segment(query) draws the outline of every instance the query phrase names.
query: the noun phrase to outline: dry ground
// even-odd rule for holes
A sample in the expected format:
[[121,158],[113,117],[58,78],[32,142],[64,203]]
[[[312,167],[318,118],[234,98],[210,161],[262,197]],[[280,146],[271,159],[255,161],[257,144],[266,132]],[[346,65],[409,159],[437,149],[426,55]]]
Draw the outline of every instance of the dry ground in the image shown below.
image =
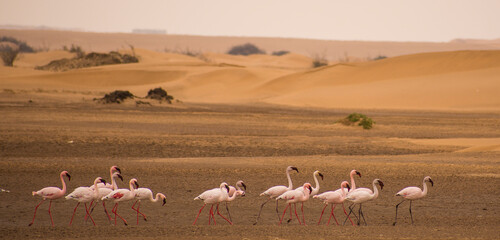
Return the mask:
[[[0,186],[10,193],[0,192],[0,238],[11,239],[52,238],[100,238],[113,239],[176,238],[242,238],[257,239],[334,238],[373,239],[396,238],[499,238],[500,155],[498,151],[457,153],[465,146],[416,144],[402,139],[477,138],[500,138],[500,113],[475,113],[371,110],[362,112],[378,122],[372,131],[332,124],[354,110],[327,110],[258,106],[179,104],[172,106],[101,105],[88,101],[68,101],[46,93],[14,93],[2,92],[0,98]],[[260,224],[253,226],[260,204],[265,199],[257,195],[271,186],[287,183],[284,170],[287,165],[296,165],[301,172],[291,174],[295,185],[313,181],[312,172],[319,169],[326,177],[320,182],[322,191],[336,189],[342,180],[347,180],[350,169],[358,169],[364,176],[356,179],[358,186],[369,186],[374,178],[379,178],[386,184],[378,199],[364,205],[368,226],[319,226],[315,225],[323,205],[314,199],[304,205],[308,226],[299,226],[296,221],[277,227],[277,218],[272,204],[266,205]],[[97,227],[83,221],[83,209],[79,209],[73,226],[67,226],[76,202],[61,200],[53,202],[54,227],[50,227],[47,202],[40,207],[34,226],[27,227],[39,198],[30,196],[32,191],[48,186],[60,186],[58,173],[67,169],[72,177],[68,190],[90,184],[97,175],[108,179],[110,165],[119,165],[126,180],[135,177],[141,186],[167,195],[167,206],[146,202],[140,207],[150,218],[137,224],[129,203],[121,204],[119,210],[131,225],[109,225],[100,205],[93,214]],[[233,184],[241,178],[248,186],[247,196],[230,203],[234,226],[230,226],[218,217],[218,226],[207,226],[207,211],[203,212],[196,227],[191,225],[202,203],[192,199],[205,190],[218,186],[222,180]],[[398,201],[394,194],[404,187],[412,185],[420,186],[425,175],[431,175],[435,184],[426,199],[413,204],[415,224],[410,226],[407,204],[401,207],[399,224],[393,228],[394,206]],[[338,218],[343,220],[341,209],[336,209]]]

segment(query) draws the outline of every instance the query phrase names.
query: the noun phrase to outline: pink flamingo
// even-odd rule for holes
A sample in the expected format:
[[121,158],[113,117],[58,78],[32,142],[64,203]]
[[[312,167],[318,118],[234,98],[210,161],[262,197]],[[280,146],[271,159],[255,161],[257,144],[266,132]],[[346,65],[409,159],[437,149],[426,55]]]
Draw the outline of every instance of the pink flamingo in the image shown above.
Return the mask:
[[288,204],[283,213],[283,215],[280,220],[279,225],[281,225],[283,218],[289,206],[290,208],[290,215],[292,210],[291,207],[292,202],[294,205],[295,210],[295,214],[298,220],[299,224],[301,224],[300,218],[298,217],[296,207],[296,203],[299,202],[301,203],[301,210],[303,218],[303,225],[306,225],[305,220],[305,218],[303,208],[303,203],[308,200],[312,191],[312,187],[310,183],[305,183],[302,188],[301,190],[292,190],[288,191],[277,197],[278,201],[280,199],[286,200],[287,205]]
[[[142,215],[144,220],[147,221],[147,219],[146,215],[139,210],[140,208],[141,200],[149,200],[152,202],[156,202],[160,199],[162,199],[162,206],[166,204],[166,197],[165,195],[161,193],[157,193],[154,199],[153,196],[153,192],[148,188],[139,188],[135,190],[135,196],[136,202],[132,205],[132,209],[136,211],[137,213],[137,226],[139,223],[139,214],[141,214]],[[136,210],[134,207],[138,202],[138,206]]]
[[[317,187],[312,187],[312,191],[310,195],[310,196],[314,196],[318,193],[320,189],[320,185],[317,177],[319,176],[323,181],[324,179],[324,175],[317,170],[313,173],[313,178],[315,182],[316,186]],[[304,190],[304,188],[302,186],[295,189],[296,190]]]
[[[324,202],[325,205],[322,211],[321,215],[319,219],[318,224],[319,225],[321,221],[321,219],[328,204],[332,203],[332,205],[330,217],[327,224],[328,226],[329,222],[330,222],[332,215],[338,226],[339,224],[334,214],[334,210],[337,204],[342,204],[343,210],[346,216],[347,216],[347,212],[346,211],[343,203],[346,197],[346,193],[350,190],[350,187],[347,181],[343,181],[341,184],[341,195],[340,193],[339,195],[337,191],[328,191],[318,195],[312,197],[318,199]],[[354,224],[350,218],[349,219],[353,225],[355,225]],[[343,188],[347,187],[347,191]]]
[[280,186],[275,186],[268,189],[259,195],[262,196],[267,196],[269,199],[264,202],[261,206],[256,222],[253,224],[255,225],[257,224],[260,218],[262,210],[265,204],[269,202],[270,200],[275,199],[276,199],[276,212],[278,217],[278,221],[280,219],[279,214],[278,205],[278,201],[276,198],[286,192],[293,189],[293,186],[292,181],[290,176],[290,172],[294,170],[298,172],[299,172],[297,168],[293,166],[288,166],[286,169],[286,173],[288,181],[288,187],[279,185]]
[[47,187],[42,189],[38,191],[33,191],[32,194],[33,196],[37,195],[42,197],[44,199],[36,206],[34,216],[32,222],[28,225],[30,226],[33,224],[35,219],[37,210],[40,205],[47,199],[50,199],[49,206],[49,210],[48,210],[52,225],[53,226],[54,226],[53,219],[51,213],[51,205],[52,201],[60,198],[64,196],[66,192],[66,184],[63,177],[64,176],[68,177],[68,181],[70,181],[70,176],[68,172],[63,170],[60,174],[60,178],[62,183],[62,189],[55,187]]
[[214,205],[217,204],[217,214],[227,221],[232,226],[232,222],[230,221],[222,215],[220,213],[218,209],[218,206],[220,202],[225,201],[228,197],[229,187],[227,183],[223,182],[224,183],[221,183],[219,188],[215,188],[204,192],[195,198],[193,199],[196,200],[201,200],[205,203],[204,204],[200,210],[193,224],[194,225],[196,224],[197,220],[203,209],[207,204],[211,204],[211,207],[209,213],[209,225],[211,221],[212,217],[214,221],[214,226],[216,223],[213,208]]
[[[240,180],[236,182],[236,187],[232,186],[229,186],[228,198],[225,202],[227,213],[228,211],[228,216],[231,222],[232,222],[232,219],[229,211],[228,204],[235,199],[236,196],[233,195],[238,192],[239,192],[238,195],[245,196],[246,187],[245,183],[241,180]],[[241,189],[243,188],[244,190]]]
[[[112,190],[116,190],[115,186],[113,184],[107,183],[99,183],[97,186],[97,187],[102,188],[108,188]],[[110,169],[110,177],[112,180],[113,182],[113,177],[114,171],[116,171],[121,174],[121,171],[119,167],[115,166],[111,166]],[[92,189],[96,186],[92,185],[91,187]]]
[[[378,189],[375,185],[379,185],[381,189],[382,190],[384,186],[383,182],[379,179],[375,179],[372,184],[373,186],[373,193],[371,193],[362,189],[358,189],[352,190],[348,192],[345,199],[354,203],[355,204],[359,204],[358,223],[356,224],[360,225],[361,218],[362,216],[365,223],[366,226],[367,224],[362,211],[362,203],[372,200],[376,199],[377,198],[379,194]],[[349,212],[348,217],[352,213],[353,207]],[[347,219],[344,221],[344,225]]]
[[426,176],[423,181],[423,191],[418,187],[407,187],[398,192],[395,196],[399,196],[403,197],[403,201],[402,201],[396,205],[396,214],[395,221],[393,224],[395,227],[397,220],[397,214],[398,206],[405,201],[408,200],[410,201],[410,205],[409,210],[411,218],[412,223],[413,225],[413,220],[411,208],[411,204],[413,200],[417,200],[426,196],[428,191],[427,187],[426,182],[430,182],[432,187],[433,186],[433,182],[430,176]]
[[94,190],[89,187],[79,187],[65,197],[66,199],[67,200],[72,199],[78,201],[78,202],[75,208],[69,224],[70,225],[71,225],[75,214],[78,207],[82,201],[85,205],[86,214],[85,219],[88,215],[92,221],[93,224],[96,225],[92,217],[91,218],[91,213],[89,213],[90,205],[88,209],[87,207],[87,203],[92,203],[99,195],[99,188],[95,186],[99,183],[105,183],[105,180],[100,177],[97,177],[94,182],[93,187],[94,185]]
[[[94,202],[96,204],[92,207],[88,207],[91,208],[90,214],[91,213],[92,213],[95,207],[96,207],[99,200],[106,196],[113,191],[118,189],[118,187],[115,179],[118,178],[123,182],[123,178],[119,171],[115,171],[117,172],[114,172],[111,178],[112,184],[111,183],[112,188],[105,187],[110,184],[103,185],[105,184],[99,184],[103,187],[99,187],[99,192],[97,197]],[[108,217],[109,222],[111,222],[111,217],[108,212],[106,207],[105,204],[106,201],[102,201],[102,204],[107,217]]]
[[117,209],[119,201],[120,202],[129,201],[135,198],[135,188],[138,188],[139,186],[137,182],[137,179],[134,178],[129,181],[129,189],[118,189],[111,192],[107,195],[105,196],[100,200],[112,199],[115,203],[114,207],[112,209],[112,213],[114,213],[115,217],[115,226],[116,224],[116,218],[117,216],[123,221],[125,225],[128,225],[126,220],[117,213]]

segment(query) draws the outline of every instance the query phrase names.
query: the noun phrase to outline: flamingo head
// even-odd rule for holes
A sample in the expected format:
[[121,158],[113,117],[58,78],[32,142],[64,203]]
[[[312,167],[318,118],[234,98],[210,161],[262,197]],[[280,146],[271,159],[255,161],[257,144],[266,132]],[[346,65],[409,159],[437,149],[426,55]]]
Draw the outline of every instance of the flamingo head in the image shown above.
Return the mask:
[[246,191],[247,188],[245,184],[242,180],[240,180],[235,184],[240,187],[241,187]]
[[305,183],[303,187],[305,188],[303,189],[309,189],[310,192],[308,193],[311,194],[312,192],[312,187],[310,183]]
[[227,193],[229,193],[230,189],[228,184],[226,182],[222,182],[220,185],[220,187],[221,189],[226,188]]
[[426,178],[425,176],[425,181],[427,181],[431,183],[431,186],[433,186],[433,182],[431,178],[429,177],[431,176],[427,176]]
[[114,167],[113,165],[110,169],[111,172],[116,171],[119,173],[121,173],[121,171],[119,167],[114,165]]
[[69,171],[62,171],[64,172],[60,172],[62,173],[59,175],[68,177],[68,181],[70,181],[71,177],[69,173],[67,172]]
[[99,177],[97,180],[98,182],[102,182],[100,183],[106,184],[106,182],[103,178]]
[[245,191],[244,191],[239,190],[234,193],[237,194],[238,194],[243,197],[245,196]]
[[324,178],[323,174],[318,171],[316,171],[319,176],[320,176],[323,181],[324,179]]
[[359,171],[355,170],[351,171],[353,172],[360,177],[361,177],[361,173]]
[[348,182],[347,181],[343,181],[341,185],[341,187],[346,187],[348,190],[349,192],[351,188]]
[[117,172],[116,171],[113,175],[113,177],[117,177],[118,178],[122,181],[123,181],[123,178],[121,174]]
[[293,171],[293,170],[297,171],[298,174],[299,172],[299,170],[294,166],[289,166],[287,169],[287,171]]
[[162,199],[162,205],[163,207],[166,203],[166,196],[165,195],[160,193],[159,195]]
[[137,179],[134,178],[130,180],[129,183],[131,186],[136,186],[134,187],[135,189],[139,188],[139,183],[138,185]]
[[379,184],[381,189],[382,190],[384,186],[384,184],[380,179],[376,179],[375,182]]

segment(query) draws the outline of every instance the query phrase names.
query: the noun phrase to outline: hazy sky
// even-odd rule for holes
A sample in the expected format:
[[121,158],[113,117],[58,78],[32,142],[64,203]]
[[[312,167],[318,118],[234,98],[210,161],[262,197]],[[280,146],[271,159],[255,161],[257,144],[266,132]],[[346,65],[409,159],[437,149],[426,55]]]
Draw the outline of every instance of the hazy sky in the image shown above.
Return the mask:
[[245,1],[233,0],[144,0],[140,1],[118,0],[0,0],[0,25],[11,25],[44,26],[60,28],[76,28],[87,31],[108,32],[130,32],[135,28],[158,29],[166,30],[170,34],[179,34],[221,36],[254,36],[287,37],[340,40],[380,40],[403,41],[447,41],[457,38],[472,38],[489,39],[500,38],[500,0],[355,0],[344,0],[340,1],[326,0],[299,1],[295,0],[249,0]]

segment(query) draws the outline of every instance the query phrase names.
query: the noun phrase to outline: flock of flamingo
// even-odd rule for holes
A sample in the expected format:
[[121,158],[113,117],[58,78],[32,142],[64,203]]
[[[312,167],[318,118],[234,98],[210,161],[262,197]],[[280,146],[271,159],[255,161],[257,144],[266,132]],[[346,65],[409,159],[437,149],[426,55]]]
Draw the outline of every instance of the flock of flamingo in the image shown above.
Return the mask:
[[[276,200],[276,212],[280,226],[283,221],[287,211],[289,211],[289,223],[293,218],[293,212],[298,221],[299,225],[306,225],[303,204],[312,197],[321,201],[324,205],[317,224],[321,224],[321,220],[327,207],[331,204],[331,210],[327,225],[329,225],[332,216],[338,226],[339,224],[334,213],[334,209],[338,204],[342,204],[343,211],[346,216],[343,225],[349,220],[355,226],[349,215],[353,214],[357,220],[357,225],[361,225],[361,220],[367,225],[362,209],[362,204],[377,198],[379,194],[378,186],[383,190],[384,184],[380,179],[375,179],[372,184],[373,190],[368,188],[356,188],[354,175],[361,177],[361,173],[355,169],[350,172],[351,183],[342,181],[338,190],[319,193],[319,186],[318,175],[323,180],[323,174],[316,170],[313,174],[315,188],[309,183],[305,183],[300,187],[294,189],[290,175],[292,171],[300,172],[295,166],[289,166],[285,169],[288,182],[288,186],[273,186],[259,195],[268,198],[263,202],[254,225],[258,223],[264,206],[272,200]],[[139,188],[137,179],[133,178],[129,181],[129,189],[118,189],[116,182],[117,177],[123,181],[120,169],[114,165],[110,168],[111,184],[106,182],[103,178],[97,177],[91,187],[79,187],[65,197],[68,200],[72,199],[78,202],[69,223],[71,225],[78,206],[83,202],[85,206],[85,220],[89,219],[96,225],[91,215],[100,200],[109,221],[113,221],[106,208],[105,201],[112,200],[115,204],[112,210],[115,226],[119,217],[126,226],[128,222],[117,213],[119,202],[136,200],[131,208],[137,213],[137,224],[139,224],[139,215],[142,215],[143,219],[147,221],[146,215],[139,211],[141,200],[148,200],[155,202],[162,200],[165,206],[166,200],[165,194],[157,193],[153,199],[153,192],[147,188]],[[221,217],[231,225],[233,225],[229,210],[228,203],[234,200],[239,196],[245,196],[246,184],[241,180],[233,187],[224,182],[217,188],[209,189],[193,199],[205,202],[192,224],[195,225],[202,211],[207,204],[211,205],[208,224],[216,224],[215,213]],[[48,213],[53,227],[54,225],[51,213],[51,207],[52,201],[63,197],[66,193],[66,184],[63,177],[71,178],[67,171],[62,171],[60,175],[62,189],[55,187],[48,187],[32,192],[33,196],[39,196],[43,199],[35,208],[33,219],[29,226],[34,223],[38,207],[46,200],[50,200]],[[416,187],[407,187],[398,192],[395,196],[402,197],[402,201],[396,205],[396,214],[393,226],[397,224],[397,214],[399,205],[406,201],[410,201],[409,210],[412,224],[414,223],[411,208],[412,201],[420,199],[426,196],[428,191],[427,182],[433,186],[433,180],[427,175],[423,181],[423,189]],[[281,217],[278,208],[280,199],[286,201],[286,206]],[[219,204],[225,202],[228,218],[221,214],[219,210]],[[344,205],[345,200],[351,202],[348,214]],[[302,220],[297,212],[297,203],[301,204],[300,208]],[[354,210],[355,204],[359,206],[357,216]]]

